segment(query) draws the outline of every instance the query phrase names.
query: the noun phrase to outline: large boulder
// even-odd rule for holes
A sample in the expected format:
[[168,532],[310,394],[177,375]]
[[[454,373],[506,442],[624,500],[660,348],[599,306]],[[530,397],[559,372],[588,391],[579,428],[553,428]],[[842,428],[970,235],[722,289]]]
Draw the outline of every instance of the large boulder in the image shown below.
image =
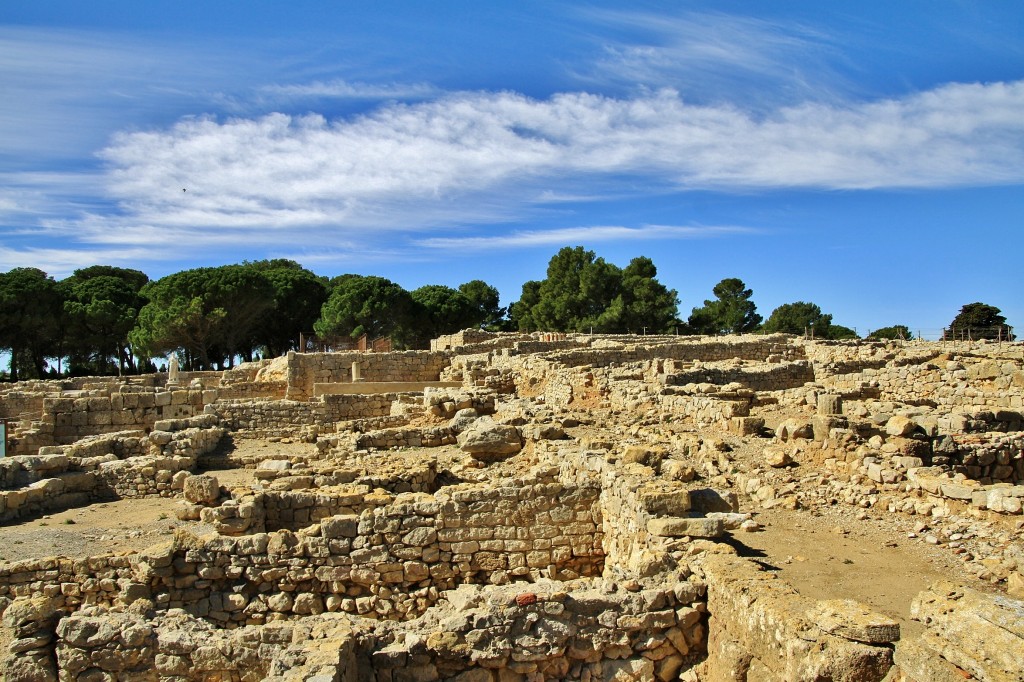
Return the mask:
[[523,442],[518,430],[514,426],[497,423],[488,418],[480,418],[474,422],[458,436],[457,442],[462,450],[468,453],[475,459],[485,462],[497,461],[519,452],[523,446]]

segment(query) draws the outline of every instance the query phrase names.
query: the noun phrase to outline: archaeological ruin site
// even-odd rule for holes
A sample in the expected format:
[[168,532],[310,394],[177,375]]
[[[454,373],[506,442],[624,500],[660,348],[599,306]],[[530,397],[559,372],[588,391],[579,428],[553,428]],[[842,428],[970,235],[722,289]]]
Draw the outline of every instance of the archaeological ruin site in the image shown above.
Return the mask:
[[0,459],[0,669],[8,682],[145,680],[496,681],[599,680],[942,682],[1024,680],[1024,343],[814,341],[787,335],[707,337],[521,334],[468,331],[434,340],[430,351],[299,353],[213,372],[19,382],[2,387],[0,411],[8,426],[7,457]]

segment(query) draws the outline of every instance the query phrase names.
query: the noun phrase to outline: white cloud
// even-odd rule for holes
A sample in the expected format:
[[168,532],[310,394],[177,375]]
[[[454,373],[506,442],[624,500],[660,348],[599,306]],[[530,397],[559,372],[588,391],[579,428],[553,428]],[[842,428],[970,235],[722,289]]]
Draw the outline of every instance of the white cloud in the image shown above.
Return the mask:
[[438,88],[426,83],[397,84],[377,84],[339,80],[328,81],[315,81],[307,84],[271,85],[261,87],[259,91],[273,98],[313,98],[386,100],[391,99],[422,99],[438,95]]
[[855,88],[834,65],[842,61],[833,37],[810,26],[791,21],[783,23],[759,18],[712,12],[685,12],[671,15],[625,10],[591,10],[586,16],[604,26],[601,36],[629,30],[629,40],[615,41],[603,37],[603,56],[577,74],[585,82],[627,86],[672,87],[704,102],[743,100],[747,106],[810,99],[832,99]]
[[618,242],[650,240],[707,238],[729,234],[752,233],[753,229],[735,226],[682,226],[648,225],[636,228],[611,225],[575,227],[544,230],[523,230],[500,235],[459,237],[438,237],[415,240],[417,245],[434,249],[460,251],[475,251],[507,248],[573,244],[579,243]]
[[320,116],[273,114],[254,119],[185,119],[169,129],[118,135],[103,155],[110,164],[110,192],[137,213],[159,223],[256,224],[285,227],[296,224],[359,225],[377,212],[394,210],[396,226],[415,213],[456,201],[470,208],[496,192],[515,199],[573,193],[572,189],[628,176],[682,189],[814,188],[843,189],[930,187],[995,184],[1024,181],[1024,81],[992,84],[954,84],[901,99],[837,106],[814,103],[780,109],[760,118],[728,106],[693,106],[668,89],[630,100],[570,92],[539,101],[512,93],[464,93],[421,104],[385,106],[372,114],[348,120],[329,121]]
[[[115,210],[46,226],[88,247],[162,249],[165,256],[188,248],[261,247],[280,253],[301,243],[368,253],[451,247],[456,242],[426,239],[423,232],[443,227],[484,226],[535,219],[564,196],[579,201],[642,196],[700,189],[741,192],[796,188],[830,189],[935,188],[1024,182],[1024,81],[1008,83],[954,84],[897,99],[839,105],[814,102],[755,115],[731,106],[691,105],[672,89],[629,98],[613,98],[577,92],[539,100],[508,92],[463,92],[416,104],[391,103],[359,117],[330,120],[318,115],[295,116],[279,113],[253,118],[189,117],[168,128],[120,133],[104,151],[106,197],[117,205]],[[493,240],[477,232],[459,241],[460,248],[492,248],[576,240],[572,233],[536,230]],[[595,240],[653,238],[653,228],[620,227],[580,232]]]
[[32,247],[21,249],[0,246],[0,272],[19,267],[35,267],[58,279],[62,279],[72,274],[74,270],[91,266],[99,263],[134,268],[140,268],[140,263],[160,260],[154,251],[144,248],[121,248],[90,250],[75,248],[38,248]]

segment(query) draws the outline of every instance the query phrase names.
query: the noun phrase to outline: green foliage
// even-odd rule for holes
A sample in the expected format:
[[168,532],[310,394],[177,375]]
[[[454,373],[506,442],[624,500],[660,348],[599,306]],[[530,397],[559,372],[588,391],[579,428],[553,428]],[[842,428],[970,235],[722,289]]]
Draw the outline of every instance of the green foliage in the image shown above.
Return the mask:
[[520,300],[509,305],[509,321],[508,325],[510,329],[528,332],[539,330],[532,316],[532,310],[540,301],[541,282],[536,280],[529,280],[522,285]]
[[624,271],[580,247],[564,247],[549,262],[545,281],[524,283],[522,298],[511,307],[510,316],[521,331],[535,330],[577,332],[643,332],[658,333],[668,331],[676,319],[677,293],[666,288],[656,279],[656,268],[648,258],[635,258]]
[[139,311],[145,302],[139,291],[148,281],[148,277],[140,271],[107,266],[95,266],[74,271],[73,275],[59,283],[65,299],[63,306],[67,328],[64,352],[69,356],[71,373],[92,374],[104,374],[120,370],[136,371],[133,356],[128,345],[128,338],[137,321]]
[[16,268],[0,274],[0,347],[11,354],[10,377],[13,382],[22,379],[43,377],[46,370],[46,358],[59,356],[64,333],[63,302],[61,292],[56,282],[42,271],[35,268]]
[[856,331],[854,329],[840,325],[831,324],[828,328],[827,333],[827,338],[834,340],[843,340],[860,338]]
[[727,278],[720,281],[712,290],[717,300],[705,300],[703,307],[693,309],[688,321],[688,326],[693,333],[702,334],[739,334],[752,331],[761,323],[762,317],[756,313],[756,306],[750,299],[753,290],[745,288],[743,281],[737,278]]
[[539,302],[529,311],[536,328],[547,331],[606,331],[601,316],[610,306],[617,295],[621,274],[618,268],[580,247],[573,248],[565,247],[552,257],[547,268],[547,278],[541,282]]
[[383,337],[397,337],[400,342],[409,329],[415,305],[411,296],[404,288],[384,278],[373,276],[346,275],[331,281],[334,286],[328,299],[322,307],[320,316],[313,328],[320,337],[348,336],[354,339],[366,334],[372,338]]
[[1008,338],[1012,337],[1011,330],[1006,325],[1006,319],[999,308],[979,302],[975,302],[963,306],[951,324],[950,331],[954,338],[967,337],[974,339],[985,339]]
[[146,285],[141,292],[149,302],[140,311],[138,324],[129,338],[138,350],[150,356],[181,350],[184,356],[186,369],[210,369],[214,364],[230,366],[235,355],[251,358],[258,328],[274,301],[274,287],[266,276],[256,268],[240,265],[228,265],[214,268],[198,268],[173,274]]
[[670,290],[656,279],[657,270],[653,262],[648,257],[637,257],[632,260],[622,272],[622,276],[619,296],[613,301],[612,310],[618,312],[615,326],[619,331],[661,333],[669,331],[677,322],[678,300],[675,290]]
[[453,333],[479,323],[480,310],[469,298],[459,291],[443,285],[427,285],[412,291],[410,295],[414,303],[413,317],[410,321],[410,331],[415,334],[415,345],[426,348],[430,339],[443,335]]
[[815,338],[829,338],[829,328],[831,324],[832,316],[823,314],[820,307],[815,304],[800,301],[792,303],[784,304],[775,309],[763,326],[764,331],[770,333],[785,333],[802,335],[807,331],[812,333]]
[[905,325],[895,325],[877,329],[871,332],[866,338],[870,340],[911,340],[914,338],[909,328]]
[[502,328],[505,322],[506,308],[500,306],[500,299],[498,290],[494,287],[481,280],[474,280],[459,285],[459,292],[465,296],[472,304],[476,313],[470,326],[479,326],[487,330],[496,331]]
[[293,261],[284,259],[251,262],[244,265],[261,273],[269,282],[274,291],[272,305],[265,313],[257,329],[254,346],[263,346],[267,357],[276,357],[298,347],[300,334],[312,330],[328,297],[327,286],[322,278]]

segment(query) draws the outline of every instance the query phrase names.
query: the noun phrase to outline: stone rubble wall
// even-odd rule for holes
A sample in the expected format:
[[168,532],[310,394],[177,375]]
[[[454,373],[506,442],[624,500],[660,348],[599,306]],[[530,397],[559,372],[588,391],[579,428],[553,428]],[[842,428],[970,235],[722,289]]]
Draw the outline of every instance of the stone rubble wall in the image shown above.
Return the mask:
[[371,431],[360,434],[356,437],[355,446],[357,450],[365,450],[371,448],[382,449],[432,447],[455,444],[457,440],[457,435],[450,427],[444,426],[434,427],[417,427],[395,428]]
[[831,391],[854,397],[867,393],[866,397],[874,397],[913,404],[923,399],[933,405],[946,411],[962,408],[1024,408],[1024,373],[1019,364],[1009,361],[998,363],[991,361],[949,361],[944,367],[931,363],[919,365],[891,366],[828,378],[822,382]]
[[74,397],[65,395],[43,397],[41,413],[26,427],[13,429],[11,448],[13,454],[35,454],[41,447],[70,444],[90,436],[133,429],[151,429],[157,420],[190,417],[202,413],[204,405],[216,400],[217,390],[188,389],[168,390],[131,385],[107,386],[102,392],[98,389],[89,392],[99,394]]
[[750,414],[751,398],[744,397],[733,394],[713,394],[709,395],[667,395],[661,396],[659,402],[661,410],[670,414],[689,418],[698,424],[712,424],[721,423],[736,417],[745,417]]
[[0,462],[0,523],[36,516],[56,510],[80,506],[99,500],[175,494],[175,473],[194,469],[198,457],[216,448],[225,433],[213,416],[200,416],[186,419],[156,421],[152,432],[128,431],[89,438],[72,445],[46,447],[41,455],[4,458]]
[[51,559],[26,561],[0,566],[0,598],[44,594],[56,599],[60,608],[70,612],[85,604],[113,605],[133,594],[151,599],[161,608],[182,608],[224,627],[331,611],[342,611],[380,619],[406,619],[419,614],[438,600],[438,593],[464,583],[501,583],[522,578],[591,576],[600,573],[603,561],[597,488],[570,489],[558,483],[520,480],[498,488],[465,485],[434,495],[406,494],[383,506],[374,506],[368,494],[350,500],[353,513],[327,517],[298,533],[286,530],[233,537],[179,534],[174,542],[125,559],[110,556],[78,561]]
[[429,382],[438,381],[442,370],[449,365],[451,353],[446,352],[412,351],[382,353],[341,352],[331,353],[303,353],[289,352],[287,359],[287,398],[291,400],[309,400],[313,395],[313,384],[330,383],[352,383],[352,362],[359,362],[362,380],[369,383],[382,382]]
[[[84,680],[105,670],[121,679],[214,679],[287,681],[332,679],[338,682],[400,682],[410,680],[445,680],[505,682],[533,679],[646,681],[675,679],[701,657],[705,647],[703,585],[681,581],[670,586],[636,592],[590,588],[543,581],[527,588],[463,586],[425,618],[406,623],[381,624],[340,613],[326,613],[292,621],[222,630],[176,609],[158,615],[102,612],[66,617],[56,626],[44,624],[59,640],[51,667],[60,669],[67,680]],[[22,617],[21,628],[33,623]]]
[[710,340],[705,338],[693,339],[685,337],[659,344],[639,345],[637,337],[629,337],[629,343],[613,348],[600,348],[580,349],[542,353],[540,357],[553,364],[568,367],[588,365],[595,367],[604,367],[614,363],[623,364],[663,359],[710,362],[738,359],[763,362],[770,358],[793,359],[803,357],[803,348],[790,344],[784,335],[760,337],[720,337]]
[[211,413],[218,415],[227,429],[240,435],[256,437],[266,434],[291,437],[310,427],[316,427],[317,431],[327,433],[333,432],[337,423],[345,421],[386,417],[390,415],[392,403],[404,394],[385,393],[365,395],[353,394],[324,395],[308,401],[284,400],[219,400],[207,409]]
[[285,530],[237,537],[201,538],[183,543],[184,553],[174,550],[145,576],[158,604],[182,608],[223,625],[260,622],[280,617],[272,614],[305,615],[327,611],[342,611],[383,619],[406,619],[422,612],[436,601],[438,593],[466,582],[501,583],[518,576],[565,575],[572,577],[599,573],[602,558],[595,490],[569,490],[556,483],[525,483],[493,489],[470,487],[429,496],[400,496],[393,504],[322,519],[319,524],[296,533]]
[[802,360],[792,362],[752,366],[702,366],[661,375],[660,379],[664,385],[673,386],[708,383],[720,386],[731,383],[737,383],[747,389],[758,391],[775,391],[799,387],[815,380],[814,370],[810,362]]

